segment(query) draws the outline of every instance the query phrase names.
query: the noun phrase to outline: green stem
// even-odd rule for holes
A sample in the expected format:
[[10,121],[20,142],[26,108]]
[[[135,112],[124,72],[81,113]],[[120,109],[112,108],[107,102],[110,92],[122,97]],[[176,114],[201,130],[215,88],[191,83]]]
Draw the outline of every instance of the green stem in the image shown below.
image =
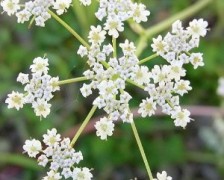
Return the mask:
[[101,61],[101,64],[107,69],[111,66],[105,61]]
[[78,130],[72,140],[70,144],[71,147],[73,147],[79,137],[88,123],[91,118],[95,112],[97,108],[97,106],[93,106],[89,113]]
[[156,54],[154,54],[150,56],[139,61],[138,65],[139,63],[139,65],[144,63],[154,58],[158,57],[158,55]]
[[76,82],[84,81],[89,80],[85,77],[77,77],[79,78],[74,78],[60,81],[59,80],[58,85],[62,85]]
[[146,88],[142,85],[140,85],[136,83],[132,80],[131,79],[127,79],[126,81],[131,84],[140,88],[144,90]]
[[142,145],[137,129],[135,125],[134,120],[131,124],[132,129],[137,143],[139,149],[145,165],[148,175],[150,180],[153,180],[153,178],[151,170],[147,159]]
[[147,45],[147,40],[154,35],[155,35],[161,32],[169,27],[174,21],[178,20],[182,20],[187,18],[193,15],[205,7],[210,3],[214,1],[211,0],[199,0],[199,1],[191,6],[180,12],[169,18],[154,26],[146,30],[144,34],[140,37],[138,45],[136,54],[138,55],[142,54],[141,53]]
[[53,12],[49,10],[48,9],[48,13],[57,21],[69,31],[76,39],[80,41],[80,43],[81,43],[86,47],[89,49],[90,47],[88,43],[73,29],[65,22],[58,16]]
[[28,29],[30,29],[36,17],[37,16],[33,16],[28,26]]
[[113,53],[113,57],[116,58],[117,56],[117,45],[116,38],[112,38],[113,49],[114,49]]

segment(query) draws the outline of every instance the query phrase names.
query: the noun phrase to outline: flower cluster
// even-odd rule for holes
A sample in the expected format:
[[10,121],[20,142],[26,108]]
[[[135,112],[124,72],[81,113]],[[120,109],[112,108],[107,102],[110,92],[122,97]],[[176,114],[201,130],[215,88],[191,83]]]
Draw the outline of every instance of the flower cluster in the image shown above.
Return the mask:
[[207,32],[207,29],[208,23],[202,19],[196,20],[195,18],[194,20],[190,22],[188,28],[184,29],[180,20],[177,21],[173,23],[172,28],[172,33],[167,33],[167,34],[163,39],[161,35],[160,34],[157,38],[153,38],[153,42],[152,47],[154,52],[161,56],[168,62],[172,65],[173,63],[177,63],[178,62],[184,64],[191,63],[194,67],[195,70],[198,66],[203,66],[204,64],[202,56],[202,53],[189,53],[191,52],[188,52],[194,48],[199,46],[200,38],[205,36]]
[[[131,18],[136,22],[138,23],[147,21],[147,16],[149,16],[150,12],[146,9],[145,5],[141,3],[135,3],[130,0],[100,0],[99,3],[99,8],[97,12],[95,14],[97,18],[101,21],[106,17],[106,21],[104,25],[104,29],[107,30],[109,35],[115,38],[118,38],[120,32],[124,31],[124,21],[125,21]],[[91,4],[91,0],[80,0],[80,2],[84,5],[89,5]]]
[[33,60],[33,64],[30,67],[32,74],[31,73],[31,78],[29,80],[29,74],[19,73],[18,78],[17,76],[17,81],[26,86],[24,88],[25,93],[21,93],[13,91],[12,93],[8,95],[8,97],[5,102],[8,104],[8,108],[14,108],[18,110],[23,107],[24,104],[32,104],[32,108],[33,108],[36,115],[37,116],[44,117],[44,118],[50,113],[50,109],[51,105],[47,102],[53,98],[53,94],[52,93],[59,90],[60,89],[58,85],[59,78],[57,77],[51,77],[48,73],[48,60],[49,59],[45,58],[38,57]]
[[168,176],[166,171],[162,171],[162,173],[157,173],[157,178],[153,179],[156,180],[172,180],[172,177]]
[[221,77],[218,82],[218,85],[217,94],[224,97],[224,77]]
[[40,141],[35,139],[27,140],[26,139],[25,144],[23,147],[24,151],[29,155],[29,157],[37,158],[38,164],[41,166],[46,167],[47,164],[49,164],[49,172],[47,172],[47,176],[42,179],[46,180],[53,179],[55,180],[62,179],[63,176],[66,179],[71,178],[74,180],[88,180],[92,179],[92,175],[89,168],[84,167],[84,168],[75,167],[77,163],[78,165],[80,161],[84,159],[83,158],[81,151],[77,152],[70,146],[70,140],[71,139],[67,138],[62,139],[60,134],[57,134],[57,130],[55,129],[51,129],[53,130],[48,130],[46,135],[45,133],[43,136],[43,141],[45,149],[43,148],[41,143]]
[[58,15],[60,15],[67,11],[67,10],[70,6],[72,2],[72,0],[33,0],[25,2],[25,4],[20,4],[20,0],[4,0],[0,3],[4,11],[5,12],[10,16],[15,14],[17,18],[17,22],[19,23],[23,23],[32,19],[31,22],[35,19],[35,24],[38,26],[44,27],[46,22],[51,16],[48,11],[50,7],[51,8],[55,9]]
[[[87,57],[87,62],[90,66],[90,69],[84,72],[84,76],[92,82],[89,84],[84,84],[81,89],[81,92],[84,97],[90,96],[95,88],[99,91],[99,96],[94,100],[93,105],[96,105],[100,109],[104,109],[108,115],[96,123],[97,135],[102,139],[107,139],[107,137],[112,135],[114,128],[114,124],[113,122],[120,118],[125,122],[132,122],[133,116],[129,107],[129,102],[132,97],[129,93],[125,91],[127,81],[145,90],[150,95],[146,99],[142,100],[138,112],[144,117],[153,115],[158,106],[162,107],[163,112],[171,116],[176,126],[180,126],[184,128],[191,120],[189,111],[180,107],[179,96],[183,96],[187,92],[192,89],[188,80],[181,79],[186,75],[186,71],[183,67],[183,65],[193,58],[189,57],[185,54],[187,49],[182,49],[181,44],[185,47],[191,43],[186,41],[182,42],[179,38],[184,38],[182,34],[188,34],[187,38],[198,39],[206,34],[201,30],[197,37],[195,33],[189,36],[190,28],[184,31],[179,20],[173,24],[172,32],[177,32],[176,36],[169,33],[169,39],[167,36],[164,41],[158,42],[161,37],[154,39],[153,49],[167,49],[163,53],[159,52],[170,64],[168,65],[155,65],[150,71],[147,66],[141,65],[139,60],[135,54],[136,49],[133,43],[127,40],[123,43],[119,44],[123,54],[120,58],[116,57],[112,44],[104,44],[105,37],[106,33],[100,25],[96,27],[92,26],[88,37],[91,45],[89,49],[81,45],[77,53],[83,57]],[[203,64],[195,59],[191,61],[196,67]],[[195,22],[206,24],[200,20],[194,20],[189,24],[196,26]],[[196,58],[195,53],[192,53],[192,57]],[[171,43],[175,43],[176,47]],[[177,42],[181,45],[179,47]],[[182,55],[179,54],[183,51]],[[172,56],[168,54],[174,54]]]

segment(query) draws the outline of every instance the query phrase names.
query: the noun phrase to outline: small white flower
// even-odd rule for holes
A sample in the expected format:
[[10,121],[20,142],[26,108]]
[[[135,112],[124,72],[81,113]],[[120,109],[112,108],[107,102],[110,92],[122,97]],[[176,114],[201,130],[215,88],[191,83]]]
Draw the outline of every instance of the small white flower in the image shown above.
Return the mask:
[[17,81],[23,84],[25,84],[29,82],[29,75],[28,74],[20,73],[19,74],[17,78]]
[[51,89],[52,87],[52,92],[59,91],[60,89],[59,84],[58,86],[59,81],[59,77],[52,77],[49,82]]
[[81,44],[77,52],[77,54],[78,54],[82,57],[86,56],[88,53],[88,52],[87,48],[82,45]]
[[91,180],[93,176],[90,171],[90,169],[86,168],[81,168],[83,169],[79,168],[74,168],[72,178],[75,180]]
[[154,178],[154,180],[172,180],[172,177],[168,176],[166,172],[167,171],[162,171],[162,173],[157,173],[157,178]]
[[27,140],[25,141],[25,145],[23,145],[23,148],[26,153],[28,153],[29,157],[36,157],[36,156],[42,149],[41,142],[35,139],[31,139],[33,140]]
[[35,111],[36,116],[38,116],[46,118],[46,116],[50,114],[50,110],[51,104],[49,104],[45,101],[42,99],[37,99],[37,101],[33,102],[32,106],[34,109],[34,113]]
[[102,31],[102,27],[99,25],[96,26],[98,27],[91,26],[91,30],[90,30],[88,38],[89,38],[89,42],[93,44],[100,44],[104,41],[106,33],[103,29]]
[[203,58],[202,55],[204,54],[200,53],[192,53],[190,57],[190,61],[191,63],[194,67],[194,69],[197,69],[199,65],[200,66],[204,66]]
[[208,22],[203,20],[204,19],[200,19],[198,20],[195,19],[189,23],[189,27],[187,29],[192,36],[197,38],[197,37],[201,36],[203,37],[207,34],[207,30]]
[[16,13],[17,18],[17,22],[19,23],[23,23],[27,21],[29,21],[29,20],[32,15],[30,12],[25,9],[21,11]]
[[153,44],[150,46],[153,48],[153,52],[155,52],[159,55],[163,55],[166,51],[167,53],[168,48],[168,44],[164,41],[163,40],[161,35],[160,34],[157,38],[153,38]]
[[49,68],[48,67],[49,63],[48,65],[48,60],[49,59],[45,58],[38,57],[33,60],[33,64],[30,66],[31,72],[36,73],[42,73],[46,74],[47,73]]
[[23,106],[25,102],[24,101],[24,94],[17,92],[12,91],[12,93],[7,95],[9,96],[8,97],[5,101],[6,104],[7,102],[8,106],[9,109],[14,108],[18,110],[23,107]]
[[142,100],[142,103],[139,105],[140,107],[138,111],[138,113],[140,113],[142,117],[151,116],[155,113],[156,108],[156,104],[151,97],[150,99],[148,98],[145,99],[147,100]]
[[72,2],[72,0],[56,0],[53,5],[53,9],[55,9],[58,15],[60,15],[67,11],[67,10],[70,6]]
[[190,112],[188,110],[184,109],[183,110],[179,107],[177,108],[175,108],[171,114],[171,118],[174,119],[175,126],[180,126],[184,128],[186,127],[187,123],[189,123],[192,119],[188,116],[190,116]]
[[51,130],[47,130],[47,134],[44,134],[43,137],[44,138],[43,141],[46,145],[50,146],[54,146],[55,144],[59,144],[57,143],[61,140],[60,135],[61,134],[57,134],[57,130],[54,128]]
[[132,5],[133,15],[132,13],[133,20],[137,22],[138,23],[142,22],[140,21],[146,22],[147,20],[147,16],[151,15],[150,14],[150,13],[147,9],[146,11],[146,6],[143,4],[139,4],[135,3]]
[[47,165],[48,161],[48,159],[46,155],[42,155],[38,157],[38,165],[45,167]]
[[86,97],[92,94],[91,85],[88,85],[84,83],[81,89],[80,90],[83,96]]
[[64,177],[66,179],[70,178],[71,176],[72,178],[72,172],[70,168],[63,168],[62,172],[61,173]]
[[116,17],[111,18],[113,17],[108,18],[105,24],[105,28],[103,29],[108,30],[108,34],[111,36],[113,36],[113,38],[118,38],[119,34],[118,32],[120,32],[124,31],[123,23],[115,16]]
[[47,172],[47,176],[43,177],[43,180],[58,180],[62,178],[62,176],[60,175],[61,174],[55,171],[51,170],[52,171]]
[[10,16],[14,14],[20,9],[19,0],[3,0],[1,3],[1,5],[4,11]]
[[112,136],[114,129],[114,123],[110,120],[108,120],[108,119],[104,117],[105,118],[101,118],[99,122],[98,120],[95,125],[96,131],[97,129],[96,134],[98,136],[100,136],[100,139],[105,140],[107,139],[107,136]]
[[190,81],[186,80],[181,80],[177,81],[174,87],[174,91],[182,96],[184,96],[182,95],[186,93],[191,90],[192,90],[192,87],[190,85]]

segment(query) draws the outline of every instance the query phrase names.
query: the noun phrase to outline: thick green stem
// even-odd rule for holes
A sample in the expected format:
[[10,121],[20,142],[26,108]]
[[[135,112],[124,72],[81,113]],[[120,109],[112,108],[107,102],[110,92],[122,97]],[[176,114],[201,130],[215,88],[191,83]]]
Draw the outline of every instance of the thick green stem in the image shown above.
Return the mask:
[[86,47],[89,49],[90,47],[88,43],[73,29],[65,22],[58,16],[53,12],[49,10],[48,9],[49,14],[57,21],[69,31],[76,39]]
[[127,79],[126,81],[131,84],[140,88],[144,90],[146,88],[142,85],[140,85],[136,83],[132,80],[131,79]]
[[137,143],[139,149],[145,165],[148,175],[150,180],[153,180],[153,178],[151,170],[147,159],[142,145],[137,129],[135,125],[134,120],[131,124],[132,129]]
[[193,15],[205,7],[210,3],[214,1],[210,0],[199,0],[199,1],[191,6],[169,18],[154,26],[146,30],[144,34],[140,37],[138,45],[136,54],[139,55],[140,55],[146,46],[147,44],[147,40],[154,35],[155,35],[161,32],[169,27],[174,21],[178,20],[182,20],[187,18]]
[[156,54],[154,54],[150,56],[139,61],[138,65],[139,63],[139,65],[151,60],[157,57],[159,55]]
[[79,78],[74,78],[60,81],[59,80],[58,85],[62,85],[72,83],[83,81],[89,80],[85,77],[77,77]]
[[117,56],[117,45],[116,38],[112,38],[113,50],[114,50],[113,53],[113,57],[116,58]]
[[75,135],[70,144],[71,147],[73,147],[79,137],[88,123],[91,118],[95,112],[97,108],[97,106],[93,106],[89,113],[78,130]]

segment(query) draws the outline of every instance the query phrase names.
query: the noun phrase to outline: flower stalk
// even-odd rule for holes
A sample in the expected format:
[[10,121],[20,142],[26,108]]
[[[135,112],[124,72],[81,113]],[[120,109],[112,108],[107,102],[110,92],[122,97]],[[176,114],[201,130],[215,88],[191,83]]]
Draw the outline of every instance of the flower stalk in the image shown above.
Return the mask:
[[71,147],[73,147],[77,140],[80,136],[84,129],[88,123],[90,119],[91,119],[97,108],[97,106],[93,106],[89,113],[78,130],[72,140],[70,144]]
[[134,134],[138,147],[144,162],[148,175],[150,180],[153,180],[153,178],[151,170],[147,159],[142,145],[137,129],[135,125],[134,120],[131,124],[132,130]]
[[61,85],[73,83],[83,81],[89,80],[85,77],[78,77],[76,78],[75,78],[64,80],[58,82],[58,85]]
[[72,28],[64,21],[58,16],[53,12],[49,10],[48,9],[48,13],[57,21],[69,31],[77,40],[87,48],[89,49],[90,47],[88,43]]

